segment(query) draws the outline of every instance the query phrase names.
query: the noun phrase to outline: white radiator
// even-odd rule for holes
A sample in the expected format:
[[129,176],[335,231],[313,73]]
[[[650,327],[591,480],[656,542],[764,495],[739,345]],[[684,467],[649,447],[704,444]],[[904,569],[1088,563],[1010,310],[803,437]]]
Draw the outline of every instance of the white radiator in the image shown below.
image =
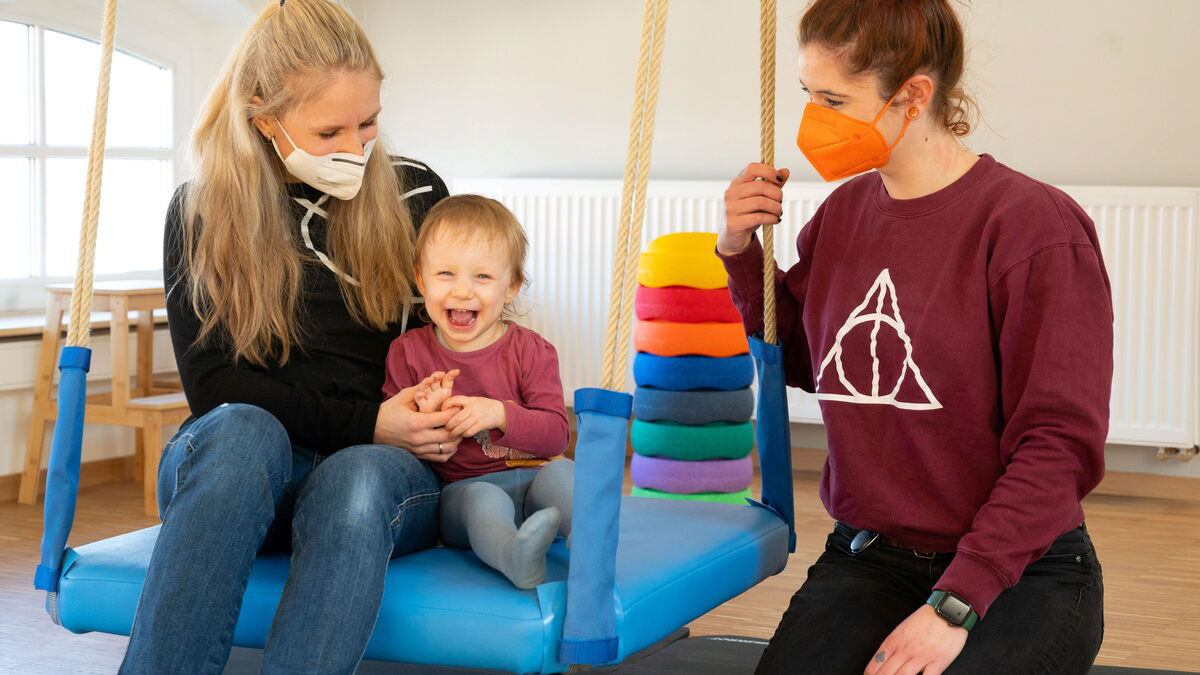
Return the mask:
[[[1115,367],[1110,434],[1112,443],[1188,448],[1200,441],[1200,295],[1200,190],[1180,188],[1063,187],[1095,220],[1113,289],[1115,312]],[[472,192],[494,197],[513,210],[525,227],[531,244],[528,268],[532,284],[523,297],[524,321],[558,347],[564,391],[599,384],[614,242],[622,183],[614,180],[501,179],[458,179],[452,182],[454,193]],[[723,217],[723,181],[654,181],[650,185],[642,246],[659,235],[681,231],[716,231]],[[795,241],[800,229],[832,189],[828,184],[792,184],[785,188],[784,221],[777,229],[776,258],[785,269],[796,261]],[[822,417],[814,397],[791,388],[788,401],[792,421],[819,423]]]

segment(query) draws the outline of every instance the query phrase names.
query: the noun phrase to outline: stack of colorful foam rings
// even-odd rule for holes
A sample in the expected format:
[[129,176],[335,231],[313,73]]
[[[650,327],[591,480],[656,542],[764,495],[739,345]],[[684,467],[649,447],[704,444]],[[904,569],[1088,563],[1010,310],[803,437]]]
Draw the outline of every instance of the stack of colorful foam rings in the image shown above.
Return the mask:
[[635,452],[631,466],[634,496],[726,502],[744,504],[752,477],[751,452],[755,441],[750,421],[755,403],[751,389],[754,371],[739,313],[732,303],[723,266],[715,254],[716,235],[707,233],[677,233],[655,239],[640,257],[636,309],[634,377],[636,385],[631,441]]

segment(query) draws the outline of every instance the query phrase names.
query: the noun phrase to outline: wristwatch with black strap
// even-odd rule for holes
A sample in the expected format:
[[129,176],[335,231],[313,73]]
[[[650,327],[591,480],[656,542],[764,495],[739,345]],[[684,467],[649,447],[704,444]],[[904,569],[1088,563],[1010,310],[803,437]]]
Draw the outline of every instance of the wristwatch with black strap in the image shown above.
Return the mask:
[[925,603],[932,606],[935,612],[952,626],[963,628],[970,631],[978,621],[979,616],[968,602],[953,592],[942,590],[934,590]]

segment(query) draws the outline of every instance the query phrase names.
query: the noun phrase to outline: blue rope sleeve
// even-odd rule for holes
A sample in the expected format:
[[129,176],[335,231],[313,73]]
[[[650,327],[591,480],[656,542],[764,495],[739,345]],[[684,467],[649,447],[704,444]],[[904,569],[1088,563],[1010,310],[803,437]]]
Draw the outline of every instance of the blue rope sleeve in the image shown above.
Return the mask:
[[774,512],[789,526],[789,552],[794,552],[796,547],[793,483],[791,456],[790,427],[782,346],[764,342],[759,334],[749,338],[750,353],[754,358],[758,382],[757,422],[755,433],[758,448],[762,481],[762,502],[750,502]]
[[36,567],[34,583],[36,589],[57,592],[68,536],[73,524],[79,480],[86,395],[86,376],[90,369],[91,349],[69,346],[62,349],[59,362],[60,377],[58,393],[57,416],[48,467],[44,509],[44,528],[41,546],[41,563]]
[[602,389],[588,388],[575,391],[575,402],[578,430],[575,458],[577,478],[574,488],[573,512],[588,515],[573,522],[563,636],[559,646],[559,661],[565,664],[599,664],[614,661],[620,652],[616,624],[615,581],[616,552],[619,536],[619,521],[629,419],[632,413],[632,395]]

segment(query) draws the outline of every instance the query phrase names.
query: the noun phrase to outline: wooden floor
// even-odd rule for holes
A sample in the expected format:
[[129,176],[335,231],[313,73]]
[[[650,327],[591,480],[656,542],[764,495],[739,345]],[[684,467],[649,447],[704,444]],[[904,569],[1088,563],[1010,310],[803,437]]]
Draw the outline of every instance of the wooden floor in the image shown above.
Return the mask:
[[[1106,592],[1106,637],[1097,663],[1120,666],[1200,671],[1200,533],[1200,481],[1113,474],[1085,503],[1088,525],[1104,568]],[[113,673],[121,659],[127,638],[100,634],[73,635],[51,623],[42,608],[44,594],[33,591],[31,577],[37,561],[41,526],[41,507],[0,502],[0,673],[70,673],[82,675]],[[817,557],[832,523],[817,500],[817,475],[801,472],[796,481],[798,548],[784,572],[692,623],[693,634],[732,634],[769,638],[793,591],[802,583],[809,564]],[[78,512],[70,544],[79,545],[156,523],[142,515],[140,484],[128,482],[82,489]]]

